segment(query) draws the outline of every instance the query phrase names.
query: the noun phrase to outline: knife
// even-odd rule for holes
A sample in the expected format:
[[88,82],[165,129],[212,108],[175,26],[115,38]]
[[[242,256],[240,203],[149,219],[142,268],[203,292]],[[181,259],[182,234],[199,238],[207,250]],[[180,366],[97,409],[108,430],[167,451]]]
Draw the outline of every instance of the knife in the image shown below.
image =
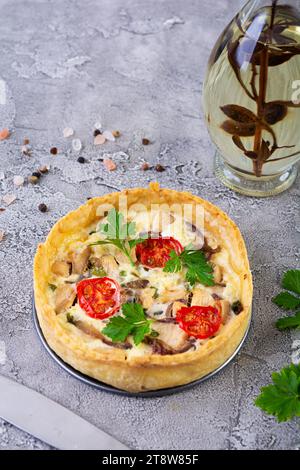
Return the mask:
[[128,450],[130,449],[113,437],[89,423],[85,420],[61,405],[33,390],[20,384],[15,381],[0,375],[0,417],[19,428],[47,443],[56,448],[63,450]]

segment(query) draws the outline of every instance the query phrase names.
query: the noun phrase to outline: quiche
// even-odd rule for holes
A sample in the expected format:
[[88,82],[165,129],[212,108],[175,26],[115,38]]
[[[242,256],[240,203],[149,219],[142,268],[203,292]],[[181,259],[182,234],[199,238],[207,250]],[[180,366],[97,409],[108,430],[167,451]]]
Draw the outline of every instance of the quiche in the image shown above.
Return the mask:
[[206,375],[225,363],[238,347],[248,328],[251,313],[252,281],[245,245],[239,230],[232,220],[216,206],[189,193],[160,188],[158,183],[150,183],[149,188],[130,189],[91,199],[84,205],[66,215],[54,225],[45,242],[38,246],[34,262],[34,294],[38,320],[45,339],[54,352],[78,371],[116,388],[135,393],[178,386],[189,383]]

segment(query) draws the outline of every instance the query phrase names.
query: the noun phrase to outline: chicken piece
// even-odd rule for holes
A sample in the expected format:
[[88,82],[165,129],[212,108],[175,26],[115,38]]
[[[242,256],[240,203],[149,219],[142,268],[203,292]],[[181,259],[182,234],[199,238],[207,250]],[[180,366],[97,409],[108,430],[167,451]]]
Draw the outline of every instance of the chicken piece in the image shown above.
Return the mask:
[[215,265],[213,269],[213,272],[214,282],[217,284],[221,283],[223,278],[223,274],[222,269],[219,265]]
[[154,297],[153,297],[156,291],[154,288],[150,287],[146,287],[146,288],[140,290],[138,295],[139,295],[140,300],[144,308],[147,309],[151,308],[154,302]]
[[161,294],[159,296],[159,302],[164,303],[166,303],[178,300],[179,299],[185,299],[186,297],[187,292],[186,291],[184,288],[179,288],[175,290],[166,290]]
[[119,277],[119,270],[118,265],[115,259],[112,255],[106,254],[108,255],[103,255],[101,258],[101,263],[104,270],[107,274],[108,277],[112,277],[114,278]]
[[193,291],[193,296],[191,304],[191,306],[207,306],[214,305],[215,302],[211,294],[203,289],[199,288],[195,288]]
[[96,328],[92,325],[86,323],[80,320],[74,321],[74,325],[84,333],[96,339],[100,339],[103,343],[116,348],[123,349],[131,349],[132,345],[128,342],[121,343],[115,342],[113,342],[109,340]]
[[74,301],[76,297],[76,291],[74,286],[70,284],[60,284],[55,291],[55,310],[56,314],[60,314],[61,313],[72,306]]
[[53,273],[59,276],[66,277],[67,277],[70,275],[71,267],[70,263],[66,262],[68,261],[57,260],[52,264],[51,269]]
[[154,322],[152,326],[154,331],[160,334],[157,339],[164,345],[168,348],[175,352],[179,352],[186,347],[190,346],[190,342],[188,341],[189,337],[177,324],[170,323],[166,323]]
[[72,264],[72,274],[83,274],[87,267],[89,257],[91,253],[91,250],[89,246],[87,246],[80,252],[74,252],[70,257]]
[[207,233],[205,236],[204,242],[206,246],[214,252],[215,251],[219,248],[217,240],[210,234],[207,237]]
[[114,256],[115,259],[117,263],[122,264],[129,264],[130,262],[127,256],[121,251],[117,251]]

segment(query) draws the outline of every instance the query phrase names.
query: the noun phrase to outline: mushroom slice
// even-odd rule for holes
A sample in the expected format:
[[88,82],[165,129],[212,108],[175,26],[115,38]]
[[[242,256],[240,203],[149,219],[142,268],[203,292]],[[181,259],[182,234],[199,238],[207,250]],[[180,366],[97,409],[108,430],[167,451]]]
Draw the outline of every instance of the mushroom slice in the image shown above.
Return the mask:
[[189,337],[177,324],[170,323],[166,323],[154,322],[152,326],[153,326],[153,330],[159,333],[158,340],[165,346],[170,349],[174,352],[181,352],[186,346],[190,346]]
[[125,288],[121,288],[121,304],[127,303],[140,302],[140,300],[137,294],[137,292],[130,289]]
[[88,260],[91,253],[91,250],[89,246],[86,246],[82,251],[77,253],[77,252],[72,253],[72,254],[70,258],[72,263],[72,274],[82,274],[87,268]]
[[175,301],[168,305],[166,312],[166,317],[169,318],[175,318],[176,316],[177,311],[181,309],[182,307],[186,306],[186,302],[187,303],[184,299],[180,299],[180,300]]
[[72,306],[74,301],[76,297],[76,291],[74,286],[70,284],[60,284],[55,291],[55,310],[56,314],[60,314],[61,313]]
[[112,277],[114,278],[119,276],[119,270],[118,265],[115,259],[112,255],[106,254],[108,255],[103,255],[101,258],[101,263],[104,270],[107,273],[108,277]]
[[222,320],[222,324],[225,324],[227,321],[230,314],[230,308],[231,310],[230,302],[226,300],[221,300],[217,303],[220,305],[221,311]]
[[125,287],[132,289],[142,289],[146,288],[149,284],[149,280],[145,279],[138,279],[136,280],[127,282],[124,286]]
[[70,263],[66,262],[68,261],[57,260],[52,264],[51,269],[53,273],[59,276],[66,277],[67,277],[70,275],[71,267]]
[[123,343],[114,343],[106,338],[101,332],[92,325],[88,324],[81,320],[74,320],[74,325],[84,333],[96,339],[102,340],[101,341],[105,344],[115,347],[119,349],[128,349],[133,348],[131,344],[127,342]]

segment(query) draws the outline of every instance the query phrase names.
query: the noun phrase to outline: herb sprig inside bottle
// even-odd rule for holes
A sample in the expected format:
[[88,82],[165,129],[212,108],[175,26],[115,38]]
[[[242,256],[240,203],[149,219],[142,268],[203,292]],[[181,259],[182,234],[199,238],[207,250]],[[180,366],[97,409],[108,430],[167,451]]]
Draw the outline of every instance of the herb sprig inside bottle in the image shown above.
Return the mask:
[[131,250],[138,244],[144,241],[148,236],[135,238],[136,234],[136,226],[135,222],[125,222],[123,214],[119,212],[114,208],[109,211],[107,218],[107,222],[100,225],[100,233],[106,236],[106,240],[100,240],[91,244],[90,246],[99,245],[103,245],[110,244],[116,246],[119,250],[123,252],[130,262],[132,266],[136,265],[131,255]]

